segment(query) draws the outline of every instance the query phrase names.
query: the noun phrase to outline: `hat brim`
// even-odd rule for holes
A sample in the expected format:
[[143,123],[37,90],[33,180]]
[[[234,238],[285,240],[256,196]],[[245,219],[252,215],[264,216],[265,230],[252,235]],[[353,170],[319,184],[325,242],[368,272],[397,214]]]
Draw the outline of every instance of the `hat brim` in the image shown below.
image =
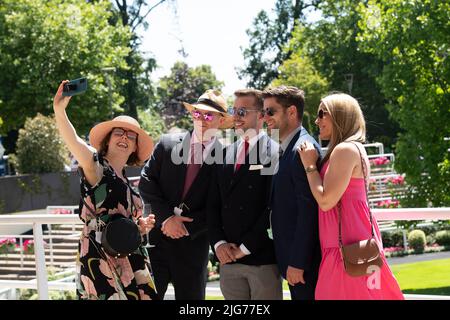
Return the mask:
[[207,105],[203,104],[197,104],[193,105],[185,102],[183,102],[184,107],[190,112],[195,109],[196,109],[213,112],[222,114],[225,119],[224,119],[223,123],[219,127],[219,129],[228,129],[233,127],[234,125],[233,117],[228,114],[228,113],[224,112],[220,112],[216,109]]
[[138,137],[137,156],[139,160],[143,162],[150,158],[151,153],[153,149],[154,144],[152,138],[148,135],[146,131],[134,125],[127,122],[110,120],[112,121],[106,121],[98,124],[91,129],[89,135],[89,139],[90,143],[95,149],[99,150],[102,142],[106,136],[110,133],[113,128],[118,127],[128,129],[133,131],[137,133]]

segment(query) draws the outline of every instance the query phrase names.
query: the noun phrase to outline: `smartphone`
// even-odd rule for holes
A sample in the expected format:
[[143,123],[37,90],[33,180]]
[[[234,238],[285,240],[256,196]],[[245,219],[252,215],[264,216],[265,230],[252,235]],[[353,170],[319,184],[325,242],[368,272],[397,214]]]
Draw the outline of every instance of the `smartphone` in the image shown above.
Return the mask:
[[83,77],[84,78],[80,78],[73,80],[72,80],[64,85],[63,89],[62,96],[72,96],[77,95],[83,93],[87,90],[87,79]]

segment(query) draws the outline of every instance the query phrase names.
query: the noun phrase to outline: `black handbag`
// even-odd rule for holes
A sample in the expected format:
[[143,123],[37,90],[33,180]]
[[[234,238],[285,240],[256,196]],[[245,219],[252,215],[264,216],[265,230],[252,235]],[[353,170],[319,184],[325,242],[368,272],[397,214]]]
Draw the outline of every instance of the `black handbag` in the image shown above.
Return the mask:
[[142,241],[141,235],[138,226],[130,219],[120,214],[115,214],[110,216],[110,219],[102,231],[101,242],[103,248],[108,255],[116,257],[126,256],[129,255],[138,249]]

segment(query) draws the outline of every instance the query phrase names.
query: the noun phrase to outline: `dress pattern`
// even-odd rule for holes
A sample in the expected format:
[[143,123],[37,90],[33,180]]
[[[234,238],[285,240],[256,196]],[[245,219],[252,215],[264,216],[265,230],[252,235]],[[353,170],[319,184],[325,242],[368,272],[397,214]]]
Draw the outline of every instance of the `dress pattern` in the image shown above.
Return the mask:
[[[339,223],[337,205],[329,211],[322,211],[319,207],[319,233],[322,255],[315,295],[316,300],[403,300],[404,298],[396,279],[389,267],[383,253],[381,236],[376,219],[373,216],[374,237],[381,251],[383,265],[379,271],[369,276],[353,277],[348,275],[345,271],[339,247],[338,234]],[[364,178],[356,178],[352,177],[341,199],[342,209],[342,242],[346,245],[369,238],[371,234],[371,227],[369,211],[366,198]],[[328,161],[323,167],[320,173],[323,180],[328,167]]]
[[149,258],[146,248],[141,245],[136,251],[127,257],[111,257],[104,251],[100,242],[100,232],[104,225],[102,221],[110,215],[119,214],[131,218],[137,222],[138,218],[142,216],[142,202],[138,194],[133,191],[128,181],[122,180],[115,172],[106,159],[99,158],[98,160],[103,169],[103,178],[94,186],[90,186],[86,179],[81,174],[81,184],[80,218],[85,224],[80,237],[76,267],[77,271],[77,295],[79,299],[100,300],[146,300],[157,299],[156,291]]

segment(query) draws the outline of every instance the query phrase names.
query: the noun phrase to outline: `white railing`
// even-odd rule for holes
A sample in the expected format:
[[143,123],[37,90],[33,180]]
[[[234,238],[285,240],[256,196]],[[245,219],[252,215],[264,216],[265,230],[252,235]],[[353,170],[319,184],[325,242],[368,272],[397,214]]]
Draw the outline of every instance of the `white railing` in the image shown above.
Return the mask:
[[[67,290],[74,290],[75,283],[67,283],[59,281],[48,282],[47,275],[47,271],[45,261],[42,228],[42,224],[82,224],[78,216],[74,214],[37,214],[19,215],[15,214],[13,215],[0,215],[0,224],[29,224],[33,226],[36,266],[36,281],[0,280],[0,288],[33,288],[38,290],[38,295],[40,300],[48,300],[49,296],[48,289]],[[450,207],[446,208],[411,208],[389,209],[373,209],[372,211],[378,221],[389,220],[450,220]]]

